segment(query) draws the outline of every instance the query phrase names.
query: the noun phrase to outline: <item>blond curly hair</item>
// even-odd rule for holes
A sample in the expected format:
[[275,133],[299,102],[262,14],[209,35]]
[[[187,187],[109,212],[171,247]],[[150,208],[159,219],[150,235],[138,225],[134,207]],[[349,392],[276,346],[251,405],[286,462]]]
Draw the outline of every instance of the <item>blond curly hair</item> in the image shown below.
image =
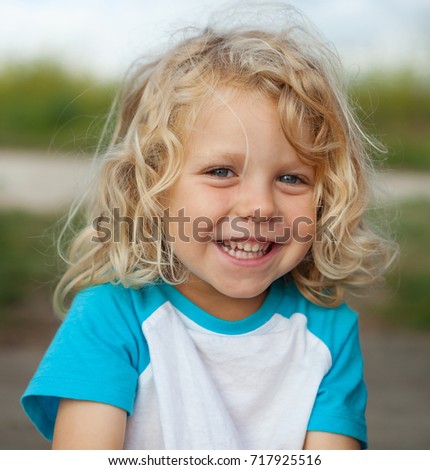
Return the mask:
[[[161,279],[170,283],[182,283],[187,275],[163,232],[163,223],[154,223],[162,219],[163,211],[162,197],[180,172],[184,157],[184,140],[200,109],[217,89],[226,85],[240,90],[256,92],[277,102],[282,127],[286,137],[303,161],[316,168],[315,202],[318,207],[316,241],[303,261],[290,273],[300,291],[312,302],[328,306],[336,306],[344,300],[346,293],[355,291],[382,277],[395,255],[395,244],[375,233],[368,227],[364,217],[371,198],[373,172],[370,155],[374,148],[371,141],[361,129],[348,102],[336,54],[302,21],[297,22],[296,13],[294,21],[279,31],[238,27],[187,32],[187,37],[159,56],[142,64],[136,64],[124,86],[116,107],[116,126],[109,146],[100,159],[97,180],[91,187],[92,197],[87,205],[86,225],[72,241],[67,259],[69,266],[54,292],[54,304],[57,311],[64,311],[67,297],[90,285],[112,282],[138,288]],[[100,242],[100,228],[94,224],[94,220],[114,220],[114,208],[132,224],[119,224],[117,240],[109,239]],[[310,139],[303,140],[303,128],[310,130]],[[69,218],[69,223],[79,206],[75,204]],[[330,237],[323,234],[330,222]]]

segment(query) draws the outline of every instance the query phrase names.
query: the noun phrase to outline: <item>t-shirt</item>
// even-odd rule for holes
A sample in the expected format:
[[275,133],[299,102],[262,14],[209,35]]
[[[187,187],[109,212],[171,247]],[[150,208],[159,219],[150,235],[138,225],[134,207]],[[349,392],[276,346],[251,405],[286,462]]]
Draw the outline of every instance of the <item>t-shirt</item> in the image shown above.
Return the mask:
[[46,438],[51,440],[60,397],[105,403],[127,410],[125,449],[302,449],[307,431],[323,431],[347,435],[357,439],[366,447],[365,407],[367,395],[363,377],[363,362],[359,343],[357,314],[344,304],[334,309],[314,305],[303,296],[292,282],[280,279],[273,283],[260,309],[245,319],[234,321],[223,320],[200,309],[171,285],[162,282],[136,289],[110,284],[88,287],[77,294],[67,315],[22,398],[22,405],[33,423]]

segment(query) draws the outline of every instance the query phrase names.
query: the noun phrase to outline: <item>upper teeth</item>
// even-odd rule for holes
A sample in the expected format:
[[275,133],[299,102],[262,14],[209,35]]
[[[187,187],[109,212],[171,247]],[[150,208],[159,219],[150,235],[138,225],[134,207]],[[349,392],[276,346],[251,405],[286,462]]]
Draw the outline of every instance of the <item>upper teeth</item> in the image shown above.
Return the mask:
[[267,249],[269,245],[269,243],[263,243],[265,244],[246,242],[246,243],[230,241],[227,240],[222,242],[222,244],[229,247],[234,250],[237,249],[242,250],[246,252],[254,252],[263,251]]

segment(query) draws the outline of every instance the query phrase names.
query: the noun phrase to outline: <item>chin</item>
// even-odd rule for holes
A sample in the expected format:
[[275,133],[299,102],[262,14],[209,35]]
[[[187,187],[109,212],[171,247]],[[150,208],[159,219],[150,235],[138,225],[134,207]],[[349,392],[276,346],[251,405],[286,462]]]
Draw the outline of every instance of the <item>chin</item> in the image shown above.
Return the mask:
[[224,295],[232,298],[241,299],[251,299],[257,297],[266,291],[270,285],[260,285],[258,286],[251,286],[249,285],[245,286],[235,285],[227,287],[217,289],[220,293]]

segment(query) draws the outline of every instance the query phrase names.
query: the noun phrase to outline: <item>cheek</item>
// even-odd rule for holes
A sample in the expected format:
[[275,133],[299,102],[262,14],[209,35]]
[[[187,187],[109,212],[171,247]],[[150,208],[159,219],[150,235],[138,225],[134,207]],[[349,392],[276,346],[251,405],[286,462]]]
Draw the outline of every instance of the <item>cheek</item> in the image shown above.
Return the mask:
[[316,219],[317,209],[314,202],[312,198],[308,197],[306,198],[300,198],[294,199],[288,202],[288,206],[285,206],[284,211],[284,217],[288,225],[292,226],[298,223],[305,223],[310,226],[315,224]]
[[198,250],[197,244],[203,244],[207,243],[213,239],[214,228],[218,217],[215,211],[210,211],[213,207],[203,203],[204,201],[196,199],[189,201],[182,199],[171,203],[168,208],[168,215],[165,219],[164,230],[170,234],[170,239],[174,242],[174,246],[179,245],[175,248],[182,251],[191,249]]
[[314,201],[308,200],[297,201],[297,204],[291,204],[286,216],[287,226],[290,228],[293,241],[303,244],[303,249],[307,250],[311,245],[315,235],[316,225],[316,208],[313,202]]

